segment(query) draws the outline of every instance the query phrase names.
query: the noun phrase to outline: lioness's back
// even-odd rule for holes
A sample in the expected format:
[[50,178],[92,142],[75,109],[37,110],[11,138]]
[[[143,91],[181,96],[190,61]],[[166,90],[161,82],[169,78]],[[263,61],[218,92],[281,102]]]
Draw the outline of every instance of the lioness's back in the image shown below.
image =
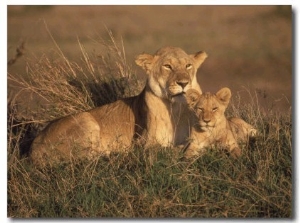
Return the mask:
[[77,156],[87,156],[91,151],[106,154],[113,150],[120,150],[125,149],[130,146],[135,132],[140,129],[135,125],[138,113],[134,112],[137,102],[135,97],[124,100],[121,100],[84,112],[62,118],[51,123],[43,130],[33,142],[31,154],[31,158],[34,162],[38,163],[44,159],[44,157],[49,157],[57,162],[64,157],[68,156],[72,153]]
[[235,117],[230,117],[232,118],[228,118],[228,122],[230,126],[230,131],[232,131],[234,136],[238,142],[246,142],[250,139],[248,138],[255,137],[257,134],[257,130],[251,125],[243,120],[243,119]]

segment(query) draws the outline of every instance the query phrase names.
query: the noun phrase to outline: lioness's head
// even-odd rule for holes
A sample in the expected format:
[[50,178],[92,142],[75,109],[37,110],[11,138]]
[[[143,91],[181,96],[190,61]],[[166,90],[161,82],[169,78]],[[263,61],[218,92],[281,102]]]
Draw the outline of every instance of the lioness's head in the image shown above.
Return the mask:
[[135,61],[137,65],[141,66],[145,70],[148,75],[148,85],[154,94],[159,97],[164,99],[168,99],[175,102],[178,97],[183,97],[182,95],[189,89],[193,88],[201,92],[201,90],[196,78],[196,74],[197,70],[203,62],[207,56],[206,53],[201,51],[197,53],[189,55],[185,53],[182,49],[175,47],[164,47],[157,51],[155,55],[145,54],[138,55]]
[[222,88],[215,94],[209,93],[209,92],[201,94],[197,91],[193,89],[187,90],[186,97],[189,108],[195,115],[198,121],[198,125],[202,131],[207,131],[219,125],[218,124],[226,119],[224,113],[227,107],[231,97],[231,92],[229,88]]

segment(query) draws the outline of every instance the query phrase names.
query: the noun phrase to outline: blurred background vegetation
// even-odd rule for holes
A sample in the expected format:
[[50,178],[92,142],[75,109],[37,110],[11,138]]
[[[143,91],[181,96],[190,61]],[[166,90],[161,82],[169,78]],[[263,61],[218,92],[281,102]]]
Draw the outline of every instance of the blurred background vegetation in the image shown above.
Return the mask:
[[[14,59],[16,52],[16,48],[24,43],[23,55],[12,65],[8,67],[8,72],[13,74],[26,75],[26,63],[46,55],[54,60],[58,59],[55,51],[57,50],[51,38],[55,39],[61,50],[67,58],[80,64],[82,60],[81,52],[78,41],[83,45],[87,53],[99,57],[106,56],[105,49],[98,43],[109,38],[107,30],[111,30],[115,38],[124,44],[127,63],[141,80],[145,77],[144,72],[135,66],[134,57],[142,52],[153,53],[161,47],[168,45],[182,47],[187,53],[193,53],[203,49],[209,56],[198,73],[198,79],[203,90],[215,92],[222,87],[226,86],[232,89],[234,95],[240,95],[244,100],[248,100],[246,89],[254,91],[258,94],[260,104],[264,107],[265,111],[272,110],[286,111],[292,107],[292,58],[293,54],[292,45],[292,8],[288,6],[271,6],[266,6],[8,6],[8,59]],[[15,88],[9,82],[8,91],[13,94]]]

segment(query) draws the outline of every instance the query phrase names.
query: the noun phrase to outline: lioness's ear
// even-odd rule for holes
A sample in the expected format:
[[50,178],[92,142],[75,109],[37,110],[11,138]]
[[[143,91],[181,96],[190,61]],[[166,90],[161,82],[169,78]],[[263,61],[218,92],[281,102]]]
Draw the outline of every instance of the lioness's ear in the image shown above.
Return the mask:
[[208,56],[206,53],[207,52],[201,51],[197,52],[197,53],[190,55],[194,60],[195,62],[195,67],[198,69],[204,61]]
[[194,106],[200,97],[201,96],[200,92],[196,91],[198,90],[193,89],[189,89],[186,93],[186,97],[187,103],[190,107],[194,107]]
[[154,56],[153,56],[149,54],[141,54],[136,57],[135,61],[137,65],[142,67],[146,72],[149,72],[151,70],[154,59]]
[[227,87],[220,89],[216,94],[217,98],[226,105],[229,103],[231,96],[231,90],[228,88]]

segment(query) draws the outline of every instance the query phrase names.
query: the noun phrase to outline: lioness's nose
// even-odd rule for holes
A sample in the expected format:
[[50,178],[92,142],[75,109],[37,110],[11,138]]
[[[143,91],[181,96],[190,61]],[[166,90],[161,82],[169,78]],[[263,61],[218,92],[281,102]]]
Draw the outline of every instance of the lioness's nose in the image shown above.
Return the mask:
[[205,118],[202,120],[206,123],[208,123],[212,120],[211,119]]
[[190,82],[187,80],[180,80],[175,82],[182,87],[184,90],[185,86]]

